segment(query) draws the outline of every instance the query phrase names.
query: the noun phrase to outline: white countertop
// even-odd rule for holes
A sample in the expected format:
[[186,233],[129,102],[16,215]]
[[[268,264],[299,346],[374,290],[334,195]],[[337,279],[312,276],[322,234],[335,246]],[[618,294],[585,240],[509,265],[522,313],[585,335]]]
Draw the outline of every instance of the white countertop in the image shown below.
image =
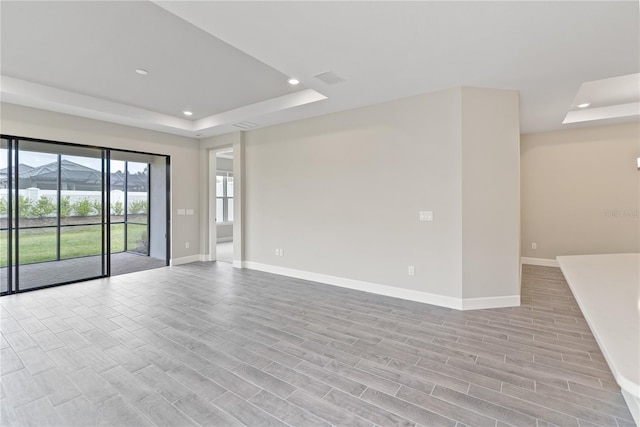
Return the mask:
[[[640,398],[640,254],[616,254],[565,256],[556,257],[563,273],[618,383],[621,387],[631,411],[637,417]],[[636,408],[632,408],[627,395],[634,396]]]

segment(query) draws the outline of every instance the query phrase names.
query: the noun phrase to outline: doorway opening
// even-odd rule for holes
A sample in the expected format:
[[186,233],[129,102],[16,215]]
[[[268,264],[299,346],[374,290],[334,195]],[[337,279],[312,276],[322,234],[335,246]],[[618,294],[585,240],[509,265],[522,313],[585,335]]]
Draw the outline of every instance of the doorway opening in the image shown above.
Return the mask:
[[216,230],[215,235],[216,240],[215,245],[216,254],[215,259],[222,262],[233,263],[234,255],[233,251],[234,245],[233,225],[234,217],[234,181],[233,158],[233,149],[229,149],[215,152],[215,226]]

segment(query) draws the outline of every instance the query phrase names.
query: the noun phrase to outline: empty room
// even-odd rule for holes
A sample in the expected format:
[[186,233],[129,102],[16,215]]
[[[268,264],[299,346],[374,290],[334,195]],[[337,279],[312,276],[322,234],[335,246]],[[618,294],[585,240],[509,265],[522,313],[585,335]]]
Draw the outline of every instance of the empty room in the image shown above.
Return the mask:
[[636,1],[0,1],[0,426],[526,426],[625,427],[640,423],[640,4]]

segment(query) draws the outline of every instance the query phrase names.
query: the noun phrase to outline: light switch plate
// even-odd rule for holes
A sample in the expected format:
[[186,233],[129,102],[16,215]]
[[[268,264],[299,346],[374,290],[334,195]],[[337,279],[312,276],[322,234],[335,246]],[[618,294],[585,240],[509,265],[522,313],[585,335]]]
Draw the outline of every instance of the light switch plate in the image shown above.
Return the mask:
[[431,211],[420,211],[419,214],[419,220],[422,221],[433,221],[433,212]]
[[185,215],[185,209],[177,209],[177,215]]

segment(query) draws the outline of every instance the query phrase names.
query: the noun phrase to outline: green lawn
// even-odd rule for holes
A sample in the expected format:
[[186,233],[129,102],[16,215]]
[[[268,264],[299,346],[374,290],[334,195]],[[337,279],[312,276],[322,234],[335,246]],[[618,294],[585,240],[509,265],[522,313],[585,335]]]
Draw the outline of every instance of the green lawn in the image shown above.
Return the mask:
[[[100,255],[102,241],[101,226],[97,225],[87,226],[62,227],[60,238],[60,255],[61,259],[73,258],[91,255]],[[56,260],[56,227],[36,229],[24,229],[19,231],[19,242],[20,264],[25,264]],[[134,251],[141,246],[142,238],[146,233],[146,225],[128,224],[128,250]],[[124,251],[124,224],[111,225],[111,253]],[[7,266],[7,231],[3,229],[0,233],[0,267]]]

